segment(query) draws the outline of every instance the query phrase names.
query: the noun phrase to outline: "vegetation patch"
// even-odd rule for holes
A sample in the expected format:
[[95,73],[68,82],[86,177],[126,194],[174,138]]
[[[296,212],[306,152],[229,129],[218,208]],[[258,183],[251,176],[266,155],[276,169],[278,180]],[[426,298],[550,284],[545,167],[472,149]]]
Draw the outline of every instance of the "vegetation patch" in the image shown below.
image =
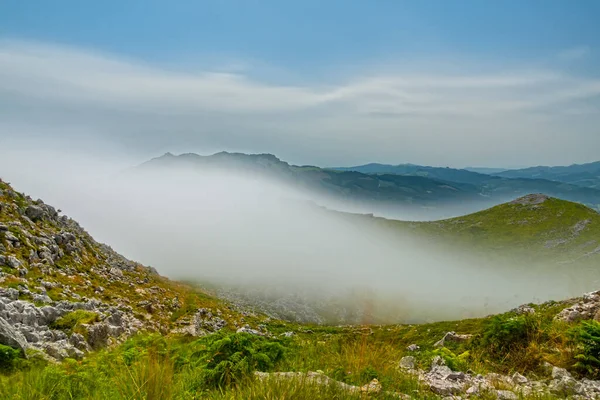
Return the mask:
[[581,324],[573,328],[571,332],[573,338],[576,346],[576,353],[575,358],[577,362],[574,366],[585,373],[593,377],[600,377],[600,323],[596,321],[583,321]]
[[82,324],[91,324],[99,321],[99,317],[97,313],[85,310],[77,310],[68,313],[63,316],[59,318],[54,322],[49,325],[51,329],[60,330],[69,333],[76,332]]

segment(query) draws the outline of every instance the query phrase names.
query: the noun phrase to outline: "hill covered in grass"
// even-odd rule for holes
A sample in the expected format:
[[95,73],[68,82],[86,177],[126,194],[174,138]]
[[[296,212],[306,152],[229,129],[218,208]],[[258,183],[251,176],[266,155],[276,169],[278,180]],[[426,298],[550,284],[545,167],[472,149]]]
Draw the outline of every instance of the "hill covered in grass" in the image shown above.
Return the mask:
[[445,220],[421,222],[397,221],[374,217],[368,217],[378,223],[388,227],[416,233],[424,237],[477,251],[526,255],[542,260],[551,259],[553,263],[570,263],[578,261],[600,263],[600,213],[584,205],[539,194],[532,194],[479,212]]

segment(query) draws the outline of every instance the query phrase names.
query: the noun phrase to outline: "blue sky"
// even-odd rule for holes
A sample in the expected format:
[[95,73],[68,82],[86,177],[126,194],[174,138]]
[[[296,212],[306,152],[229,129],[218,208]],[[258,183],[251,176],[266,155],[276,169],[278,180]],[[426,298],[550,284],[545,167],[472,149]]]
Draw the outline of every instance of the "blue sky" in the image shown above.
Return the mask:
[[[159,62],[209,57],[228,59],[255,60],[291,70],[318,69],[348,64],[372,64],[390,62],[409,56],[425,59],[457,55],[491,61],[531,60],[538,63],[549,62],[557,53],[574,48],[598,48],[600,44],[600,2],[594,0],[480,1],[476,0],[366,1],[230,1],[226,0],[210,1],[181,0],[177,1],[138,0],[122,1],[115,0],[99,1],[61,0],[54,2],[42,1],[4,0],[0,6],[0,34],[5,37],[14,37],[93,48]],[[581,68],[591,73],[599,70],[596,56]]]
[[[600,2],[594,0],[458,1],[210,1],[39,1],[5,0],[0,3],[0,54],[5,54],[0,64],[0,104],[8,104],[12,115],[0,119],[1,124],[48,136],[32,126],[32,117],[63,131],[107,130],[97,134],[110,141],[111,133],[128,146],[143,136],[147,137],[147,154],[165,150],[220,150],[271,151],[298,163],[341,164],[370,161],[458,164],[515,164],[584,162],[595,158],[589,147],[600,145],[598,126],[598,81],[600,74]],[[546,151],[532,156],[507,144],[513,136],[527,143],[550,142]],[[136,121],[133,113],[152,112],[154,106],[171,112],[148,126],[147,118]],[[123,93],[120,89],[147,72],[149,80]],[[437,140],[453,152],[431,154],[430,141]],[[200,96],[207,91],[224,102],[220,108]],[[32,93],[31,80],[48,89],[46,94]],[[500,145],[501,155],[489,152],[486,140]],[[133,99],[131,93],[141,88],[151,95]],[[106,86],[90,88],[101,72]],[[469,153],[457,152],[464,141],[470,142]],[[153,96],[166,99],[163,104],[147,102]],[[68,111],[76,107],[78,118],[68,119]],[[557,110],[566,111],[564,118],[555,121]],[[232,122],[232,116],[244,123],[240,127]],[[198,128],[199,121],[210,121],[202,128]],[[290,95],[299,99],[287,105]],[[257,96],[266,103],[253,104]]]

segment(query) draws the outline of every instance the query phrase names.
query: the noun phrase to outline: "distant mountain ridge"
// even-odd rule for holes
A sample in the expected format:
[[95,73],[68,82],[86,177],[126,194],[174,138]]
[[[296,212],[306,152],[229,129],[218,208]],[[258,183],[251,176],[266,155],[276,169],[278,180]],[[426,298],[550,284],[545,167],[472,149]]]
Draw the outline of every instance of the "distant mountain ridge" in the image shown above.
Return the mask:
[[[270,177],[304,188],[311,188],[346,201],[399,205],[416,208],[429,207],[447,207],[453,204],[472,204],[472,208],[460,209],[455,213],[465,213],[492,206],[527,194],[538,193],[585,204],[595,209],[600,208],[600,190],[544,179],[516,178],[488,175],[461,169],[433,167],[405,164],[396,166],[373,163],[355,167],[323,168],[315,166],[294,166],[271,154],[250,154],[221,152],[212,155],[204,156],[192,153],[177,155],[169,153],[151,160],[139,166],[137,170],[149,171],[154,168],[184,167],[199,171],[215,168]],[[434,214],[433,218],[443,217]]]
[[554,166],[556,167],[540,166],[532,167],[521,169],[511,170],[495,173],[493,175],[510,178],[544,179],[563,182],[585,187],[596,188],[600,188],[600,161],[582,164],[575,164],[568,166]]

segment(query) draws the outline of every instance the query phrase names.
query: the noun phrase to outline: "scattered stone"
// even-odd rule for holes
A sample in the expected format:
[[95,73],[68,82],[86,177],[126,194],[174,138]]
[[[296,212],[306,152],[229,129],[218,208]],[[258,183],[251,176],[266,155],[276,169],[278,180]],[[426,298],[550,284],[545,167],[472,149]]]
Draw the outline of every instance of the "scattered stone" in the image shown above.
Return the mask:
[[444,336],[444,337],[434,344],[434,347],[442,347],[445,345],[446,341],[461,342],[467,341],[467,340],[471,339],[473,335],[461,334],[457,334],[454,332],[447,332]]
[[8,231],[6,231],[4,235],[6,240],[12,243],[13,243],[13,245],[19,242],[19,240],[12,232]]
[[240,328],[235,332],[240,333],[248,333],[253,335],[264,336],[264,333],[258,330],[253,329],[251,328],[247,325],[244,325],[246,326]]
[[501,400],[518,400],[518,396],[513,392],[506,390],[497,390],[496,393],[498,399]]
[[406,356],[401,359],[399,364],[399,368],[404,369],[411,370],[415,368],[415,361],[416,363],[415,357],[411,356]]
[[467,389],[465,393],[468,395],[472,395],[480,393],[479,392],[479,390],[478,386],[473,385]]
[[420,348],[421,347],[415,344],[412,344],[407,347],[408,352],[409,351],[414,351],[412,352],[419,350]]
[[7,266],[11,268],[16,269],[20,267],[22,263],[21,262],[20,260],[13,256],[9,256],[5,258],[4,263]]
[[382,386],[378,380],[377,379],[373,379],[370,383],[365,385],[360,388],[361,393],[374,394],[379,394],[382,390]]
[[525,304],[527,305],[522,305],[516,308],[511,310],[511,312],[513,312],[519,315],[530,314],[535,314],[535,309],[529,305]]
[[516,385],[520,385],[525,384],[528,382],[528,379],[524,376],[520,374],[517,372],[515,372],[512,376],[511,378],[512,382]]

